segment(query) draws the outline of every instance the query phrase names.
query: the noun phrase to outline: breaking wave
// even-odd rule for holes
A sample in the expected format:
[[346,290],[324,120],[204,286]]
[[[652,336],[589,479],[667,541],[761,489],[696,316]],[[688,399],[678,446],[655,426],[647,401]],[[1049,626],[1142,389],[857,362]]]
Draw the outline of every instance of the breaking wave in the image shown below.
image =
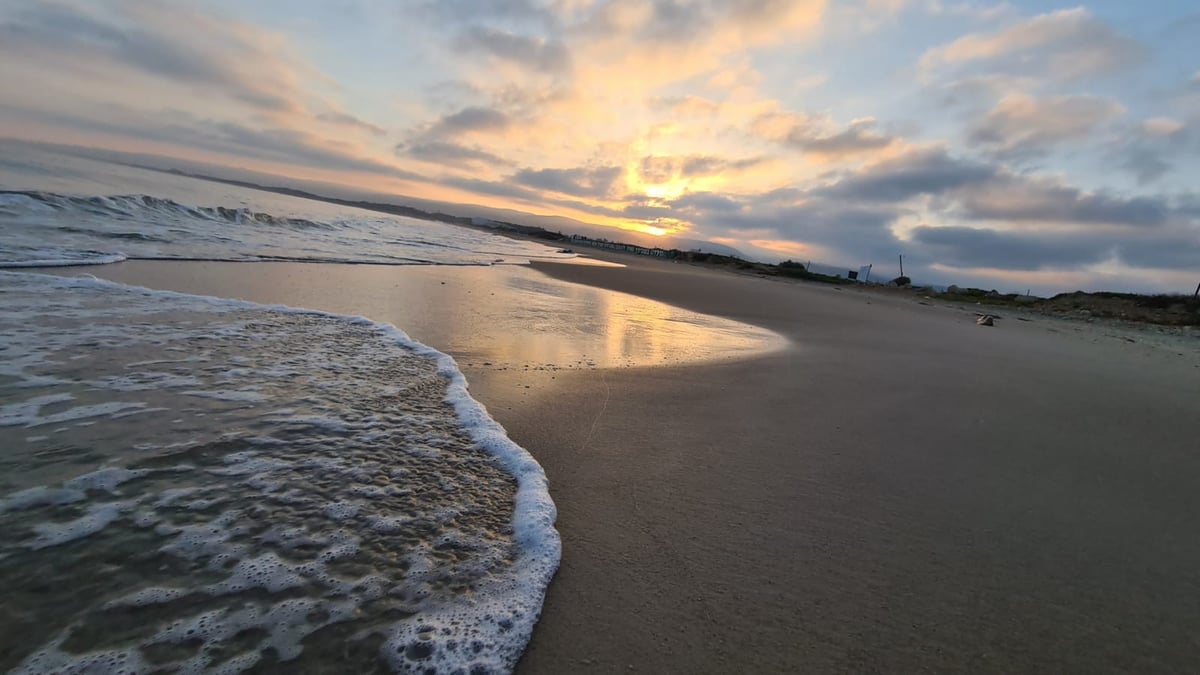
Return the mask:
[[0,224],[6,235],[0,246],[0,267],[34,267],[102,264],[131,259],[324,262],[404,265],[421,264],[487,265],[501,263],[524,263],[531,259],[569,257],[541,244],[512,239],[443,223],[345,208],[331,219],[272,214],[243,207],[189,205],[174,200],[141,194],[105,196],[77,196],[35,191],[0,191]]

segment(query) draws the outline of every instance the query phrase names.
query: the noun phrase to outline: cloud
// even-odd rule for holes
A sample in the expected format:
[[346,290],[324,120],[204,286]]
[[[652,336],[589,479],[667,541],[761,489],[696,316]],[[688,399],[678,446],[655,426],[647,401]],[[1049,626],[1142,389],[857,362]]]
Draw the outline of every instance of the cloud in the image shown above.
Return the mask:
[[[678,178],[714,176],[720,165],[731,176],[759,165],[725,157],[750,154],[735,148],[738,141],[729,130],[743,113],[740,101],[727,106],[727,93],[703,83],[716,73],[748,62],[744,50],[790,46],[817,35],[826,0],[616,0],[597,2],[567,0],[543,3],[452,0],[444,6],[427,3],[425,18],[434,17],[427,30],[447,37],[437,45],[460,85],[452,93],[459,112],[412,126],[400,152],[436,141],[502,156],[501,147],[512,148],[516,161],[544,174],[516,173],[512,179],[545,186],[548,191],[591,199],[603,191],[556,166],[627,166],[634,181],[642,158],[651,154],[704,157],[678,166]],[[741,70],[729,87],[746,87],[748,76]],[[491,112],[486,116],[455,117],[466,110]],[[676,151],[691,142],[700,143],[701,151]],[[688,187],[710,189],[712,181],[700,181]],[[470,142],[464,142],[456,133],[471,133]],[[760,144],[749,152],[766,154]]]
[[743,205],[731,196],[708,192],[691,192],[683,195],[671,201],[669,206],[674,210],[693,216],[711,212],[715,213],[726,214],[742,210]]
[[29,63],[35,69],[51,68],[85,77],[139,76],[188,86],[229,97],[241,103],[272,113],[295,113],[304,110],[304,94],[298,83],[303,79],[320,80],[325,77],[290,54],[280,38],[255,27],[202,13],[174,3],[143,0],[136,2],[102,2],[93,8],[62,2],[24,3],[0,22],[0,54]]
[[1052,146],[1066,141],[1083,139],[1100,127],[1124,114],[1124,107],[1109,99],[1084,95],[1069,95],[1038,98],[1021,93],[1014,93],[1003,97],[968,133],[968,142],[995,152],[1014,157],[1043,155],[1051,151]]
[[679,178],[694,178],[739,172],[761,164],[765,160],[756,157],[736,160],[706,155],[693,155],[689,156],[650,156],[642,158],[639,167],[639,174],[645,182],[652,184],[663,184]]
[[972,2],[954,2],[946,3],[941,0],[927,0],[925,7],[928,13],[937,16],[957,16],[966,17],[978,21],[992,21],[1015,12],[1014,8],[1006,2],[998,2],[993,4]]
[[1200,259],[1200,238],[1197,234],[1197,227],[1172,232],[1163,237],[1147,238],[1130,238],[1120,243],[1118,253],[1122,260],[1132,266],[1148,269],[1172,269],[1194,271],[1196,267],[1196,261]]
[[1003,173],[961,192],[960,197],[964,215],[972,219],[1026,223],[1081,225],[1106,225],[1148,227],[1161,225],[1167,222],[1170,210],[1165,199],[1150,197],[1121,197],[1102,192],[1087,192],[1050,178],[1039,178]]
[[640,44],[652,41],[665,42],[676,46],[717,41],[719,45],[732,51],[754,44],[771,44],[795,33],[810,30],[819,23],[825,4],[824,0],[697,0],[691,1],[659,0],[652,2],[637,0],[615,0],[605,3],[580,3],[581,11],[576,13],[578,34],[602,38],[621,37]]
[[823,196],[868,202],[902,202],[921,195],[939,195],[948,191],[991,180],[999,173],[996,167],[983,163],[951,157],[943,148],[913,149],[895,158],[885,160],[845,176],[835,183],[816,191]]
[[336,125],[364,131],[375,136],[382,136],[386,135],[387,131],[380,127],[343,112],[326,112],[315,115],[316,119]]
[[[924,149],[844,175],[832,185],[809,190],[785,189],[735,197],[717,194],[685,195],[669,203],[673,210],[695,222],[698,232],[742,242],[754,239],[791,242],[816,249],[836,261],[851,264],[892,259],[901,250],[918,275],[934,267],[957,268],[960,274],[984,268],[999,271],[1089,270],[1112,261],[1144,269],[1191,269],[1200,253],[1200,200],[1169,200],[1090,193],[1049,178],[1014,174],[998,166],[957,159],[938,149]],[[896,237],[897,224],[922,212],[926,224],[909,229],[907,241]],[[981,222],[977,227],[951,223],[962,220]],[[1026,222],[1040,222],[1037,228],[1021,227]],[[931,198],[913,202],[918,195]]]
[[1139,126],[1139,130],[1142,135],[1149,138],[1164,138],[1168,139],[1178,137],[1186,128],[1183,123],[1173,119],[1164,117],[1157,117],[1144,120]]
[[1051,233],[1005,232],[995,230],[953,226],[939,227],[920,226],[911,231],[913,241],[923,246],[925,255],[943,264],[959,267],[977,267],[1023,270],[1037,270],[1049,268],[1076,268],[1103,262],[1113,255],[1112,242]]
[[621,215],[628,218],[645,221],[658,221],[665,218],[669,218],[673,215],[671,207],[662,204],[641,201],[637,202],[627,203],[621,210]]
[[530,203],[542,203],[543,199],[539,192],[525,188],[508,181],[492,181],[474,178],[455,176],[447,176],[440,179],[442,183],[471,193],[511,198]]
[[854,121],[842,131],[833,134],[798,140],[798,145],[810,153],[830,157],[840,157],[880,150],[893,144],[897,139],[879,132],[875,129],[876,122],[873,118]]
[[838,0],[831,4],[828,21],[833,30],[838,33],[847,32],[858,37],[864,34],[875,33],[885,27],[897,25],[900,14],[918,5],[923,0]]
[[184,110],[161,111],[151,114],[122,106],[112,105],[91,108],[86,115],[0,105],[0,114],[6,117],[30,119],[108,136],[130,138],[162,144],[198,149],[234,158],[251,158],[289,167],[298,165],[317,169],[363,173],[403,179],[424,180],[422,176],[356,152],[353,147],[330,143],[320,136],[300,130],[277,127],[262,128],[227,120],[202,118]]
[[1167,222],[1170,209],[1165,199],[1150,197],[1123,197],[1101,192],[1087,192],[1056,179],[1014,173],[997,164],[952,157],[941,147],[914,150],[845,175],[838,181],[815,191],[819,196],[857,201],[902,203],[923,196],[937,199],[957,216],[971,220],[1070,225],[1156,226]]
[[905,211],[895,204],[861,202],[829,197],[795,188],[783,188],[754,194],[728,195],[713,193],[689,193],[669,201],[670,210],[694,224],[696,235],[717,238],[773,240],[790,240],[802,247],[818,246],[846,259],[857,259],[894,254],[900,245],[890,227]]
[[[524,68],[501,73],[508,83],[527,87],[552,73],[581,103],[625,97],[644,101],[662,86],[712,72],[745,50],[772,46],[816,34],[827,0],[610,0],[606,2],[553,2],[537,8],[520,1],[500,12],[485,2],[456,1],[434,11],[436,30],[448,33],[455,52],[446,54],[471,82],[487,90],[497,89],[497,62]],[[461,60],[464,45],[467,56],[478,55],[476,64]]]
[[648,102],[650,106],[670,112],[674,117],[708,117],[717,114],[720,109],[720,104],[704,97],[692,95],[664,97],[653,97]]
[[1174,166],[1172,159],[1189,151],[1193,135],[1186,124],[1171,118],[1157,117],[1144,120],[1129,131],[1120,145],[1112,154],[1119,166],[1134,175],[1140,185],[1144,185],[1153,182],[1169,172]]
[[[902,251],[915,270],[927,271],[932,264],[966,270],[982,268],[1013,271],[1086,270],[1113,260],[1147,269],[1183,269],[1200,244],[1200,202],[1084,190],[1053,177],[1016,173],[999,163],[957,157],[937,146],[907,150],[903,154],[852,170],[829,175],[827,183],[805,189],[792,187],[745,195],[710,193],[685,194],[667,203],[675,214],[693,223],[697,234],[741,240],[790,241],[819,250],[836,262],[883,261]],[[914,220],[922,225],[901,226]]]
[[624,170],[618,166],[603,166],[594,168],[546,169],[524,169],[513,175],[512,180],[518,184],[540,190],[546,190],[579,197],[604,198],[611,194],[618,178],[622,175]]
[[749,215],[739,214],[733,218],[715,217],[712,222],[735,234],[751,231],[768,230],[778,234],[778,238],[819,245],[835,252],[844,260],[864,260],[889,258],[902,248],[892,229],[892,225],[904,212],[892,205],[863,203],[859,204],[837,200],[811,199],[797,204],[772,206],[753,203],[747,210]]
[[1174,165],[1165,159],[1164,152],[1142,146],[1134,145],[1124,149],[1119,158],[1119,166],[1133,175],[1140,185],[1145,185],[1153,182],[1169,172]]
[[753,134],[825,159],[838,160],[879,151],[897,142],[895,137],[881,133],[876,128],[876,120],[869,118],[855,120],[842,129],[837,129],[830,119],[792,112],[770,111],[759,116],[752,122],[751,129]]
[[945,45],[928,50],[920,57],[919,70],[928,79],[933,79],[938,73],[973,66],[984,71],[1018,74],[1034,74],[1060,81],[1066,81],[1115,72],[1143,62],[1147,56],[1147,50],[1137,42],[1120,34],[1082,8],[1073,8],[1034,16],[994,32],[968,34]]
[[860,0],[865,9],[875,12],[882,12],[895,13],[901,11],[910,4],[910,0]]
[[441,117],[425,132],[427,136],[432,137],[452,136],[459,133],[480,131],[485,132],[493,132],[503,130],[509,126],[511,121],[507,115],[495,109],[476,106],[471,106]]
[[506,61],[547,73],[562,73],[570,70],[571,58],[570,52],[564,43],[558,40],[526,36],[479,26],[474,26],[458,39],[459,46],[465,50],[482,52],[498,60]]
[[489,20],[518,23],[537,24],[545,26],[553,26],[558,24],[558,15],[552,4],[530,0],[428,0],[418,4],[422,10],[445,21],[461,21],[465,16],[473,20]]
[[921,226],[912,231],[913,240],[924,248],[923,254],[943,264],[963,268],[986,268],[1024,271],[1078,269],[1116,260],[1133,267],[1145,269],[1193,269],[1200,252],[1200,239],[1183,229],[1167,229],[1139,237],[1131,237],[1124,233],[1084,230],[1049,232],[1006,231],[963,227],[937,227]]
[[513,162],[475,147],[470,147],[442,141],[424,141],[411,144],[399,144],[394,148],[397,154],[436,164],[456,166],[469,166],[479,162],[492,165],[503,166],[511,166]]
[[[406,157],[432,164],[463,169],[470,169],[488,166],[514,166],[515,162],[505,159],[476,143],[464,142],[469,138],[479,140],[500,135],[512,126],[513,120],[505,113],[490,107],[478,106],[467,106],[410,131],[404,141],[394,146],[394,152],[399,157]],[[489,187],[482,192],[496,196],[511,196],[499,193],[493,188]]]

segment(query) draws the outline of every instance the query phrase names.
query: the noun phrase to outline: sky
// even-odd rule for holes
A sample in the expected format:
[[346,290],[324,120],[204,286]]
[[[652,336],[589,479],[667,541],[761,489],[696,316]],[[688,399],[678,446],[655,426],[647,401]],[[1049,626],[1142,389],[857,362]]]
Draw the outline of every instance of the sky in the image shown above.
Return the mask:
[[902,254],[906,272],[917,281],[1048,292],[1079,289],[1192,291],[1200,280],[1200,11],[1191,0],[1107,0],[1088,3],[968,0],[213,0],[3,0],[0,11],[0,136],[154,154],[403,196],[558,215],[621,229],[723,243],[759,260],[809,260],[855,268],[869,263],[890,276]]

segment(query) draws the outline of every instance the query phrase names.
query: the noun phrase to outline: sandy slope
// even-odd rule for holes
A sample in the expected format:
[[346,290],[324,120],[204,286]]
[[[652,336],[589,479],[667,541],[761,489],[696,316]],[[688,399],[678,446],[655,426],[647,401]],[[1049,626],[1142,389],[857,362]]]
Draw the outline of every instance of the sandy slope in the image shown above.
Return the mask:
[[551,276],[637,293],[779,330],[796,341],[788,352],[743,362],[701,366],[567,373],[516,402],[502,373],[470,373],[476,392],[511,434],[545,465],[559,510],[565,557],[520,670],[531,673],[580,670],[659,672],[1169,671],[1193,668],[1200,644],[1200,349],[1185,341],[1156,346],[1108,336],[1094,327],[1002,320],[996,328],[977,327],[968,312],[810,285],[785,283],[631,258],[629,269],[542,265]]
[[[583,370],[497,369],[465,356],[485,354],[495,336],[475,335],[431,311],[401,321],[415,336],[443,349],[438,336],[469,340],[455,348],[475,396],[546,469],[560,514],[564,558],[520,670],[527,672],[917,672],[1168,672],[1194,669],[1200,644],[1200,346],[1194,338],[1128,339],[1102,326],[1006,317],[993,328],[977,327],[970,311],[831,287],[755,278],[658,261],[621,257],[628,269],[540,264],[553,277],[635,293],[770,328],[791,338],[793,347],[756,359],[703,365]],[[459,277],[433,277],[405,292],[416,271],[390,268],[315,266],[141,263],[88,270],[126,282],[362,314],[391,322],[398,307]]]

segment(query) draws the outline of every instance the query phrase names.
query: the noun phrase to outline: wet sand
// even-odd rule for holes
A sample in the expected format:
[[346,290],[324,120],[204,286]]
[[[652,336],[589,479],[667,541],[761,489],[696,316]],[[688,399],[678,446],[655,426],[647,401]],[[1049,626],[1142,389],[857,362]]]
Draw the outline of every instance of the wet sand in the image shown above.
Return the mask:
[[518,670],[525,673],[600,672],[1162,672],[1194,670],[1200,655],[1200,356],[1195,339],[1168,350],[1109,336],[1101,326],[1001,319],[994,328],[976,326],[973,313],[847,290],[745,277],[680,265],[620,257],[631,266],[624,270],[540,265],[551,276],[631,292],[771,328],[795,340],[794,349],[767,357],[718,365],[572,373],[519,405],[506,405],[505,388],[480,377],[475,393],[548,471],[565,552],[538,627]]
[[[1200,397],[1200,352],[1193,338],[1172,347],[1113,337],[1101,326],[1002,318],[994,329],[976,326],[971,312],[832,287],[754,278],[655,260],[618,256],[627,269],[538,264],[551,277],[628,292],[775,330],[793,341],[789,348],[756,358],[699,365],[539,370],[490,367],[459,355],[475,396],[546,469],[558,510],[564,557],[519,672],[1163,672],[1194,670],[1200,650]],[[338,311],[363,300],[364,290],[345,287],[291,302]],[[249,299],[283,302],[296,293],[282,286]],[[445,349],[412,326],[412,335]]]

